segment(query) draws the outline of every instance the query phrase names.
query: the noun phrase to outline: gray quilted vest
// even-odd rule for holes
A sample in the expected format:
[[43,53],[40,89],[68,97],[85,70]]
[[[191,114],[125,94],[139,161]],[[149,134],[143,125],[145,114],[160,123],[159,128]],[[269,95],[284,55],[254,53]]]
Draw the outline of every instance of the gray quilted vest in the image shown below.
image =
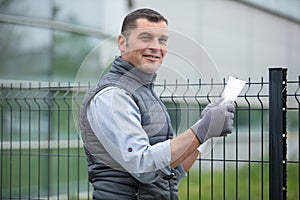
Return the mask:
[[[99,82],[96,88],[88,94],[81,108],[80,119],[81,134],[88,163],[89,180],[93,185],[94,189],[93,196],[94,199],[117,200],[115,199],[130,200],[134,199],[145,200],[149,200],[153,199],[157,200],[170,199],[174,200],[178,199],[178,189],[176,177],[170,176],[166,176],[162,177],[157,181],[153,183],[142,183],[135,179],[131,174],[127,172],[116,162],[108,154],[93,132],[88,122],[86,112],[88,104],[93,97],[101,90],[110,86],[114,86],[125,90],[133,98],[140,110],[142,126],[145,131],[149,136],[149,140],[151,145],[164,141],[173,137],[173,130],[171,125],[170,118],[163,103],[155,93],[153,89],[153,82],[155,78],[155,74],[147,74],[137,69],[118,56],[115,60],[111,69]],[[109,165],[104,163],[110,163]]]

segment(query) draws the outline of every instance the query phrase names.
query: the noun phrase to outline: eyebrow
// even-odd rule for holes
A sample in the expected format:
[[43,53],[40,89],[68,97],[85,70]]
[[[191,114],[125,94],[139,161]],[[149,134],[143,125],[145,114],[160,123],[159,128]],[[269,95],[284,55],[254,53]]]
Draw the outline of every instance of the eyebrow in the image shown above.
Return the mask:
[[[145,32],[141,32],[138,36],[138,37],[145,36],[149,36],[154,37],[154,35],[148,32],[144,31]],[[159,38],[169,39],[168,38],[168,36],[166,35],[160,35]]]
[[143,36],[152,36],[153,38],[153,34],[152,34],[148,32],[141,32],[138,36],[138,37]]

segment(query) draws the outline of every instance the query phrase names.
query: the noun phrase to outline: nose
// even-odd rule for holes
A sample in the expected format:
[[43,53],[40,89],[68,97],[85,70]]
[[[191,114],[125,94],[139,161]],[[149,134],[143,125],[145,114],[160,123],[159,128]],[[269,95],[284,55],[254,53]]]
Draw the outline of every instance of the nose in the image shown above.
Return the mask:
[[162,49],[161,45],[158,39],[159,38],[154,38],[150,43],[148,47],[148,48],[155,49]]
[[164,44],[160,42],[161,41],[157,38],[156,38],[152,40],[149,44],[147,48],[154,52],[160,52],[163,57],[167,52],[167,45]]

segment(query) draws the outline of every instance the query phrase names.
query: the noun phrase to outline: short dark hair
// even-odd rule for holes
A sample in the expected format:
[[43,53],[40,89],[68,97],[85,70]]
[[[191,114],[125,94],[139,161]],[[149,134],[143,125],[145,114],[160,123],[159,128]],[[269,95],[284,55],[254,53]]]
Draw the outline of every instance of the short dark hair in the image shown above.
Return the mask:
[[168,23],[168,22],[166,18],[158,12],[151,9],[146,8],[142,8],[134,11],[130,13],[124,18],[121,30],[121,34],[137,27],[136,20],[142,18],[146,19],[151,22],[155,22],[157,23],[162,21],[166,22],[167,25]]

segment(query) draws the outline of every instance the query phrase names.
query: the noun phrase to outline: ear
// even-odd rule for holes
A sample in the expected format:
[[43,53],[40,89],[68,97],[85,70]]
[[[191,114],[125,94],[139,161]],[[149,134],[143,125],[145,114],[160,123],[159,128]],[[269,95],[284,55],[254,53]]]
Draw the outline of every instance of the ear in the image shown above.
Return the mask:
[[118,37],[118,47],[122,54],[123,53],[126,51],[126,39],[121,33]]

